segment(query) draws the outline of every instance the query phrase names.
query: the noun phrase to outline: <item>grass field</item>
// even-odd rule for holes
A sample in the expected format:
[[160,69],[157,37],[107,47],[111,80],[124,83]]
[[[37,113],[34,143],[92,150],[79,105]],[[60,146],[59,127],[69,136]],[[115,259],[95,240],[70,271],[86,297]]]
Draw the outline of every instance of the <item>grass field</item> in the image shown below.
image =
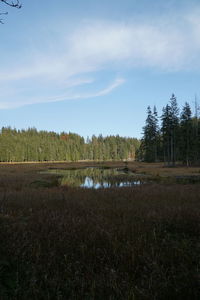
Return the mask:
[[[133,299],[137,300],[166,299],[200,299],[200,184],[177,184],[172,180],[133,187],[104,189],[84,189],[59,186],[55,175],[39,173],[50,168],[77,168],[102,164],[100,163],[81,163],[0,164],[0,299],[27,299]],[[145,174],[160,178],[173,178],[177,176],[200,176],[200,168],[165,168],[160,164],[150,164],[129,162],[128,168],[136,174]],[[124,162],[109,162],[102,165],[109,167],[122,167],[127,166]]]

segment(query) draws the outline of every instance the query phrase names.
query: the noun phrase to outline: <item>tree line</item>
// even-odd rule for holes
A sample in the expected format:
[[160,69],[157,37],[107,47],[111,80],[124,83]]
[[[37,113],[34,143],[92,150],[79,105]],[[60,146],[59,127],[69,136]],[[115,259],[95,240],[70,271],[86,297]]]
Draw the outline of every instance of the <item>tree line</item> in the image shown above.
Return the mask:
[[0,162],[10,162],[41,161],[68,161],[91,160],[135,160],[135,153],[139,147],[140,142],[135,138],[130,138],[120,137],[120,135],[103,137],[102,135],[96,136],[94,135],[85,141],[84,138],[77,134],[63,132],[59,134],[54,132],[42,131],[38,131],[34,128],[30,128],[26,130],[18,130],[7,127],[3,127],[0,132]]
[[178,106],[176,97],[173,93],[169,102],[163,109],[159,119],[155,105],[152,110],[148,105],[147,112],[147,116],[145,125],[143,128],[143,135],[140,147],[137,153],[137,159],[149,162],[164,161],[167,166],[175,166],[176,162],[181,162],[187,165],[198,164],[200,161],[200,120],[198,112],[199,110],[195,99],[195,112],[193,116],[189,102],[185,102],[181,112]]

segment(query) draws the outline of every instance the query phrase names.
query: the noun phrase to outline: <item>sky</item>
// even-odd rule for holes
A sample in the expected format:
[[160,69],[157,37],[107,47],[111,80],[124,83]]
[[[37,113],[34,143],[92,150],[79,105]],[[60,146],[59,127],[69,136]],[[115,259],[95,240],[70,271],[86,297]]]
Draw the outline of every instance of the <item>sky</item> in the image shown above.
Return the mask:
[[38,129],[59,132],[73,132],[85,137],[94,135],[117,135],[141,138],[142,130],[146,117],[147,106],[156,106],[161,116],[163,106],[167,104],[173,92],[176,96],[180,109],[187,100],[193,109],[195,96],[200,97],[200,0],[194,0],[96,0],[61,0],[57,1],[37,0],[21,0],[23,7],[19,10],[0,4],[0,12],[8,11],[8,15],[1,15],[5,24],[0,26],[0,126],[10,126],[18,129],[34,127]]

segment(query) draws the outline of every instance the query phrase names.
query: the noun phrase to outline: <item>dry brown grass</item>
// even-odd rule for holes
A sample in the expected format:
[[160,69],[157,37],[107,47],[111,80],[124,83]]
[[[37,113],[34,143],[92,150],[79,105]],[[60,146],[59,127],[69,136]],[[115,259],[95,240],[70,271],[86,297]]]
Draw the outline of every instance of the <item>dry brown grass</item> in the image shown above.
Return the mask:
[[[24,164],[22,165],[0,165],[0,269],[0,299],[53,299],[148,299],[189,299],[200,299],[200,276],[199,272],[200,262],[200,242],[199,238],[200,210],[200,193],[199,185],[160,185],[156,184],[125,188],[94,190],[53,186],[35,186],[30,183],[35,181],[48,182],[52,183],[53,178],[49,175],[37,174],[41,170],[52,168],[66,168],[66,164]],[[162,172],[162,165],[152,165],[129,163],[129,167],[138,172],[142,170],[146,172]],[[76,164],[70,164],[70,167],[81,166]],[[119,164],[114,166],[124,166],[124,162]],[[172,175],[175,171],[170,169]]]

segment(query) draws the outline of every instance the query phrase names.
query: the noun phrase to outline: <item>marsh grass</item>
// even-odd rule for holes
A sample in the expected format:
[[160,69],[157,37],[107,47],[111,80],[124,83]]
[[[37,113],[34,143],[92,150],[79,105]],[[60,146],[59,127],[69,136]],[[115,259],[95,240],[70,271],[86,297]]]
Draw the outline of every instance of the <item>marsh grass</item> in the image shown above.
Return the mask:
[[[200,222],[200,193],[199,185],[153,184],[117,189],[117,188],[93,190],[66,187],[34,185],[31,182],[42,181],[51,183],[53,179],[51,175],[38,174],[39,171],[53,167],[66,168],[66,165],[46,165],[1,165],[0,192],[0,299],[91,299],[192,299],[200,299],[200,276],[199,272],[200,254],[199,226]],[[132,165],[134,169],[147,170],[148,166]],[[158,166],[155,172],[159,172],[162,167]]]

